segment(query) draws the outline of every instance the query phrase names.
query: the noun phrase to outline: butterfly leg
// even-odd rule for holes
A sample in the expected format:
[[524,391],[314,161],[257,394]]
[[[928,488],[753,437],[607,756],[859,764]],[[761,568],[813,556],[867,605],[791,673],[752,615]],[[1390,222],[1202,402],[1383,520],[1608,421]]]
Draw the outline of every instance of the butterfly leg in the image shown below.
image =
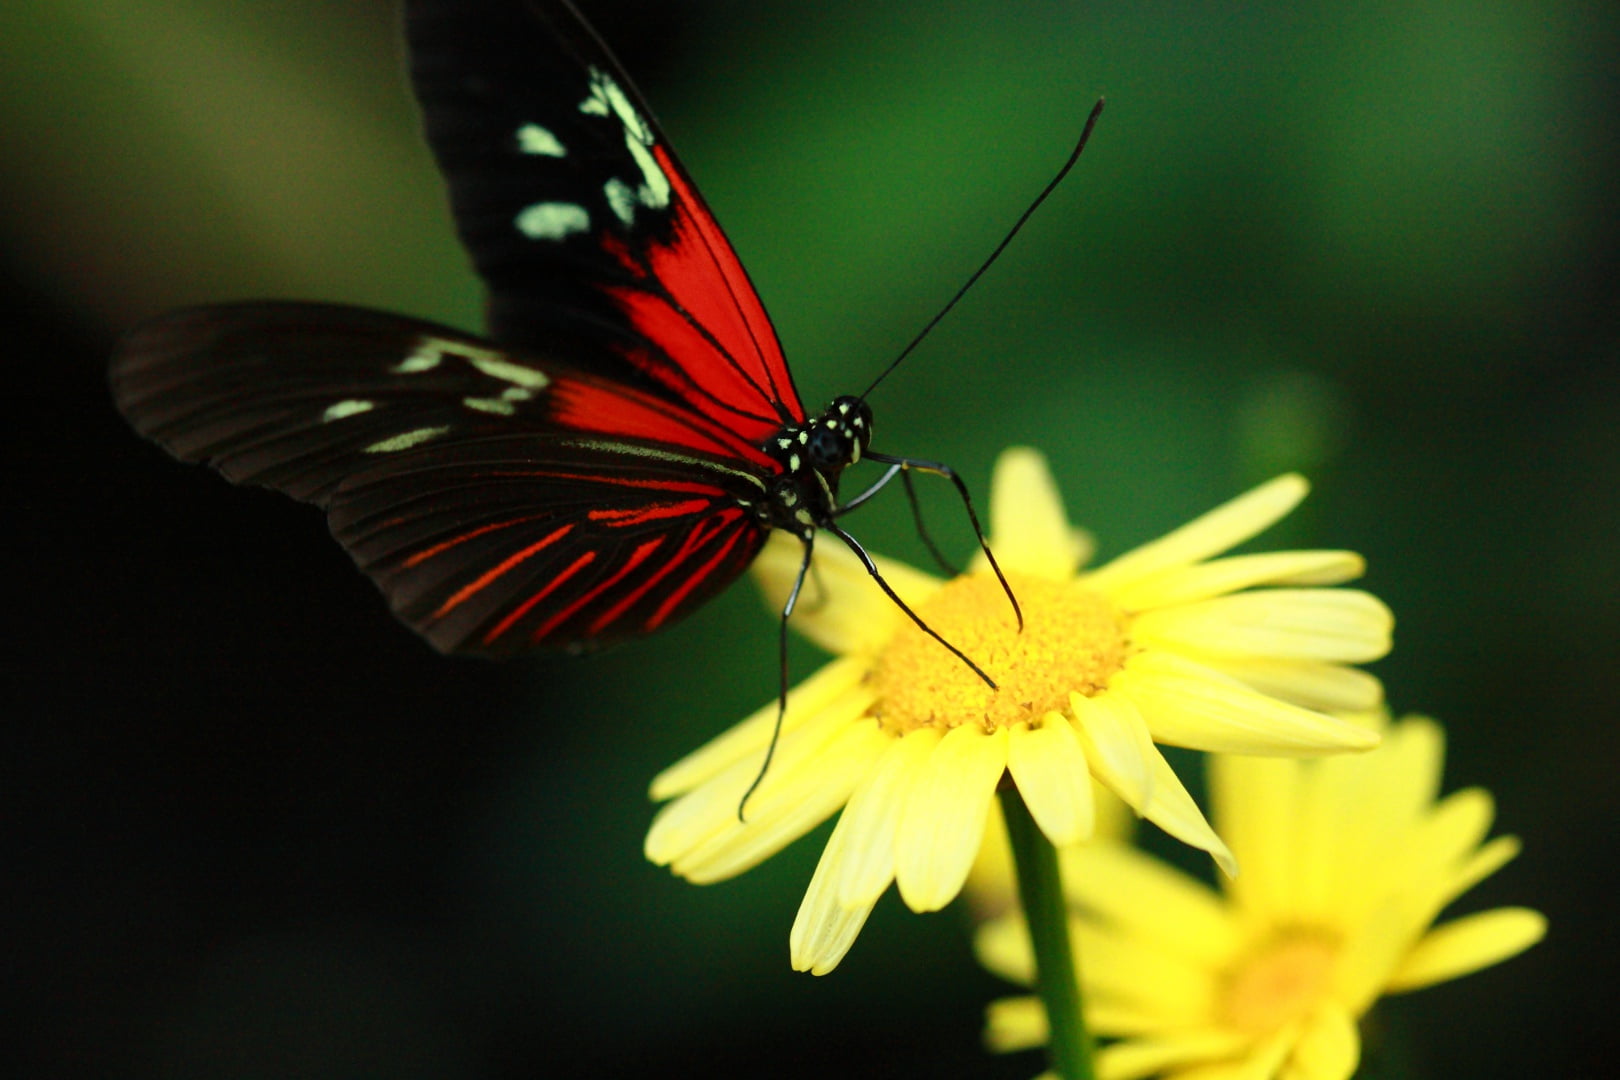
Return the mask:
[[910,469],[903,469],[901,475],[904,489],[910,505],[917,534],[932,557],[943,572],[952,577],[959,576],[960,572],[939,550],[925,526]]
[[894,463],[873,483],[857,495],[842,503],[834,512],[834,516],[841,516],[851,511],[870,499],[886,486],[902,469],[902,464]]
[[[897,457],[869,452],[865,455],[867,460],[890,465],[903,471],[915,470],[943,477],[951,481],[959,493],[976,538],[992,569],[1013,608],[1020,633],[1025,625],[1021,608],[989,545],[972,503],[966,484],[952,468],[941,463]],[[921,532],[920,515],[917,523]]]
[[781,613],[778,638],[779,682],[778,709],[774,727],[760,770],[740,799],[737,812],[739,823],[747,823],[744,814],[747,802],[761,784],[771,764],[783,727],[789,689],[788,642],[788,624],[797,604],[805,581],[811,571],[815,531],[807,530],[802,536],[804,555],[799,570]]
[[803,610],[813,613],[823,611],[828,601],[829,595],[827,587],[817,564],[812,563],[809,574],[810,593],[804,597]]
[[830,521],[823,526],[843,541],[861,561],[868,573],[894,604],[920,629],[938,642],[966,665],[992,689],[999,689],[998,684],[969,657],[943,637],[916,614],[899,596],[882,576],[870,556],[854,537]]
[[879,479],[852,499],[840,506],[834,513],[835,517],[842,516],[866,501],[889,483],[897,473],[901,477],[911,509],[917,533],[933,559],[943,572],[949,576],[958,576],[960,572],[940,551],[925,526],[910,472],[903,464],[892,464]]

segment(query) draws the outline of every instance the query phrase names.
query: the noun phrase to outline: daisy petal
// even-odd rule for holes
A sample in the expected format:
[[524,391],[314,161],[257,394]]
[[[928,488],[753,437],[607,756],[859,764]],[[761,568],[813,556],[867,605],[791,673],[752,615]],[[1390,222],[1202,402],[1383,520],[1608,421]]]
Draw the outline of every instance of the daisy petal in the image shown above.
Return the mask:
[[1087,585],[1112,593],[1169,567],[1189,565],[1218,554],[1258,534],[1290,512],[1308,493],[1308,483],[1296,474],[1287,474],[1264,484],[1152,542],[1124,554],[1085,577]]
[[1127,611],[1138,611],[1205,600],[1261,585],[1336,585],[1361,576],[1365,569],[1365,560],[1353,551],[1309,550],[1233,556],[1191,566],[1175,566],[1110,592],[1115,603]]
[[[742,758],[762,756],[775,727],[779,703],[773,700],[743,721],[659,773],[652,782],[649,795],[656,801],[672,798],[709,781]],[[861,686],[867,667],[856,659],[834,660],[789,692],[781,730],[784,737],[829,711],[839,724],[837,717],[854,718],[865,711],[873,696]]]
[[1033,1048],[1044,1045],[1049,1035],[1049,1028],[1044,1007],[1038,998],[1030,996],[993,1000],[986,1010],[986,1027],[984,1036],[987,1047],[995,1052],[1009,1052]]
[[1114,676],[1109,687],[1135,702],[1158,742],[1221,753],[1291,756],[1305,756],[1337,751],[1370,749],[1380,741],[1376,732],[1262,695],[1205,666],[1161,651],[1145,651],[1130,659],[1125,668]]
[[837,883],[850,854],[850,837],[861,835],[852,827],[847,809],[836,826],[823,852],[790,931],[790,962],[794,970],[820,975],[832,971],[849,950],[876,903],[847,906],[839,901]]
[[[1236,1057],[1248,1049],[1251,1039],[1236,1033],[1217,1029],[1206,1029],[1149,1039],[1134,1039],[1112,1044],[1098,1051],[1096,1058],[1097,1074],[1109,1080],[1129,1080],[1158,1075],[1185,1064]],[[1175,1071],[1177,1078],[1193,1074]]]
[[[1148,742],[1142,758],[1149,778],[1143,785],[1147,793],[1144,801],[1121,796],[1142,816],[1153,822],[1168,834],[1212,855],[1228,878],[1237,874],[1237,862],[1228,847],[1214,831],[1157,747]],[[1079,729],[1076,733],[1097,778],[1116,793],[1121,793],[1128,785],[1141,782],[1120,775],[1114,762],[1093,740],[1089,729]],[[1106,699],[1105,695],[1091,701],[1100,702]]]
[[1291,870],[1295,850],[1303,764],[1297,761],[1215,754],[1205,762],[1212,813],[1243,872],[1225,885],[1228,892],[1241,907],[1255,911],[1292,911],[1294,888]]
[[1331,998],[1357,1015],[1371,1007],[1403,960],[1422,928],[1414,924],[1412,910],[1398,897],[1393,897],[1361,920],[1345,939],[1339,950],[1340,961],[1333,971]]
[[1160,645],[1184,652],[1338,662],[1367,662],[1384,656],[1390,648],[1393,616],[1383,603],[1364,591],[1336,588],[1258,590],[1145,612],[1132,620],[1132,639],[1146,645]]
[[1153,941],[1156,946],[1214,970],[1223,965],[1242,943],[1236,921],[1230,918],[1220,897],[1205,884],[1126,844],[1102,842],[1079,846],[1064,853],[1062,865],[1065,892],[1069,902],[1127,935]]
[[991,546],[1002,569],[1055,579],[1072,576],[1089,553],[1089,541],[1070,525],[1044,455],[1030,448],[1010,448],[998,458],[992,478],[989,521]]
[[[801,593],[790,625],[828,651],[842,656],[874,654],[887,642],[904,615],[878,587],[855,554],[824,533],[816,542],[813,566]],[[783,531],[775,530],[751,568],[762,590],[766,605],[777,614],[781,611],[799,573],[803,551],[801,541]],[[915,609],[937,590],[941,583],[933,577],[900,562],[873,555],[874,563],[899,596]]]
[[1152,795],[1153,774],[1151,760],[1155,752],[1152,736],[1136,705],[1122,694],[1106,693],[1093,697],[1071,692],[1070,702],[1077,729],[1085,738],[1084,745],[1093,768],[1109,787],[1140,815],[1145,809]]
[[1261,1042],[1249,1055],[1247,1059],[1229,1066],[1230,1071],[1222,1072],[1222,1066],[1213,1066],[1208,1077],[1201,1075],[1201,1071],[1196,1069],[1182,1074],[1183,1080],[1275,1080],[1282,1071],[1300,1036],[1300,1024],[1296,1022],[1285,1026]]
[[975,725],[961,725],[947,732],[926,760],[903,808],[896,859],[896,878],[903,901],[915,912],[939,910],[958,894],[982,840],[990,802],[1007,762],[1007,731],[999,726],[989,735]]
[[[737,827],[737,809],[745,792],[757,777],[764,760],[763,746],[756,757],[737,760],[709,781],[665,805],[655,817],[644,844],[645,856],[661,866]],[[841,732],[859,717],[839,719],[835,714],[830,721],[820,717],[781,739],[752,809],[758,811],[757,801],[777,801],[778,792],[816,783],[815,769],[801,775],[800,766],[815,759]]]
[[1010,730],[1008,737],[1008,768],[1023,800],[1042,831],[1055,846],[1064,847],[1090,837],[1094,823],[1093,791],[1086,759],[1071,723],[1059,713],[1051,712],[1038,729],[1021,725]]
[[846,907],[871,906],[894,879],[896,846],[901,816],[907,795],[923,770],[924,763],[941,738],[937,729],[921,728],[893,740],[861,787],[857,789],[840,819],[858,839],[843,860],[837,883],[838,901]]
[[1415,827],[1431,815],[1439,792],[1443,768],[1445,739],[1441,727],[1429,718],[1409,717],[1386,728],[1385,743],[1364,783],[1377,786],[1371,793],[1381,808],[1385,826],[1391,833]]
[[1512,907],[1495,909],[1453,920],[1428,934],[1406,956],[1390,982],[1390,989],[1398,991],[1412,990],[1461,976],[1508,959],[1540,941],[1545,935],[1547,924],[1545,916],[1531,909]]
[[1160,940],[1124,935],[1119,929],[1087,919],[1073,917],[1071,924],[1088,1009],[1095,1013],[1095,1027],[1112,1035],[1126,1036],[1184,1028],[1204,1023],[1218,1003],[1211,990],[1209,970],[1200,962],[1177,951],[1164,949]]
[[1259,692],[1308,709],[1332,713],[1346,713],[1375,709],[1384,701],[1383,687],[1379,679],[1361,670],[1339,664],[1300,660],[1283,660],[1258,657],[1218,657],[1205,655],[1199,659],[1211,668],[1237,679]]
[[1006,917],[994,920],[979,927],[972,938],[974,951],[981,964],[994,974],[1008,981],[1029,985],[1034,982],[1036,975],[1035,960],[1026,922],[1020,910]]
[[1354,1018],[1341,1007],[1326,1004],[1314,1013],[1303,1026],[1290,1058],[1279,1076],[1279,1080],[1351,1080],[1360,1061],[1360,1041]]
[[[744,871],[778,851],[831,815],[846,799],[857,782],[890,741],[873,722],[847,727],[811,758],[777,773],[776,765],[748,805],[746,823],[736,821],[737,809],[746,783],[729,799],[730,788],[718,786],[707,813],[711,821],[718,816],[723,824],[701,840],[690,844],[668,861],[672,872],[695,883],[713,883]],[[647,841],[650,859],[661,821],[656,819]],[[749,770],[748,763],[739,763],[741,780]],[[665,808],[672,811],[682,806],[685,798]]]
[[1435,910],[1439,910],[1483,880],[1517,856],[1522,845],[1516,836],[1501,836],[1483,845],[1446,884],[1445,890],[1435,898]]
[[1232,852],[1215,832],[1168,762],[1155,746],[1153,755],[1154,783],[1151,799],[1143,815],[1170,835],[1211,855],[1226,876],[1231,879],[1238,874],[1238,864]]
[[1488,834],[1494,815],[1494,799],[1482,788],[1468,788],[1451,794],[1434,807],[1433,812],[1410,833],[1408,861],[1415,874],[1422,874],[1435,881],[1441,880],[1470,857]]

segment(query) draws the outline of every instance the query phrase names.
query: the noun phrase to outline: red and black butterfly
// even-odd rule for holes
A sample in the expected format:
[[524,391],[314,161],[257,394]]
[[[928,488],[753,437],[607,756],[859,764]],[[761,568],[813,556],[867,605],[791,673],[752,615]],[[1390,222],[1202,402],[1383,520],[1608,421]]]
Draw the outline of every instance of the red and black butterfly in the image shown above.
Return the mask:
[[510,0],[414,0],[406,5],[412,79],[460,234],[489,290],[489,338],[390,314],[310,303],[245,303],[177,311],[140,327],[124,341],[111,367],[117,405],[138,431],[187,461],[207,463],[235,482],[268,486],[325,509],[334,535],[386,595],[395,613],[442,651],[501,656],[540,646],[585,647],[653,632],[688,614],[744,571],[773,527],[791,531],[809,548],[819,527],[856,546],[834,519],[866,495],[839,503],[840,474],[863,457],[889,466],[874,489],[905,467],[952,474],[941,466],[871,453],[872,417],[863,397],[839,397],[819,416],[805,413],[769,319],[736,255],[630,81],[569,3]]

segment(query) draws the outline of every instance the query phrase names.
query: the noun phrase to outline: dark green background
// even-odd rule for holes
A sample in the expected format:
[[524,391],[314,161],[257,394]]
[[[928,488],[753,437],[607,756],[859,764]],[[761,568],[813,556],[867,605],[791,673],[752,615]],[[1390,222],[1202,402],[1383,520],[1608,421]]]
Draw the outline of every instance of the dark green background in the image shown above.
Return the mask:
[[[173,464],[124,429],[102,387],[105,358],[123,327],[178,303],[267,295],[354,301],[475,326],[480,295],[454,239],[401,73],[391,4],[197,0],[11,0],[0,11],[0,232],[5,280],[7,614],[4,821],[9,908],[4,1050],[26,1075],[159,1077],[659,1075],[1032,1076],[1037,1058],[990,1059],[977,1049],[981,1005],[1004,988],[971,964],[958,912],[916,917],[886,898],[843,967],[821,980],[788,971],[786,933],[821,842],[813,837],[731,884],[693,888],[641,860],[650,775],[773,694],[773,624],[746,583],[675,631],[582,663],[549,658],[501,667],[440,659],[394,623],[310,510]],[[1526,853],[1460,905],[1531,904],[1551,917],[1549,939],[1513,964],[1392,1003],[1377,1026],[1386,1076],[1577,1076],[1605,1071],[1616,974],[1613,897],[1620,498],[1616,155],[1620,8],[1596,3],[1182,4],[623,2],[587,5],[650,99],[755,277],[810,403],[863,387],[956,287],[1057,167],[1096,95],[1110,104],[1085,161],[974,292],[874,400],[882,449],[954,461],[981,494],[998,448],[1028,442],[1048,452],[1073,512],[1113,555],[1287,467],[1311,474],[1316,494],[1271,540],[1357,548],[1398,618],[1396,653],[1378,666],[1395,707],[1436,714],[1452,735],[1447,786],[1487,785]],[[888,498],[860,515],[856,532],[881,551],[918,557],[902,501]],[[929,506],[956,551],[969,542],[943,497]]]

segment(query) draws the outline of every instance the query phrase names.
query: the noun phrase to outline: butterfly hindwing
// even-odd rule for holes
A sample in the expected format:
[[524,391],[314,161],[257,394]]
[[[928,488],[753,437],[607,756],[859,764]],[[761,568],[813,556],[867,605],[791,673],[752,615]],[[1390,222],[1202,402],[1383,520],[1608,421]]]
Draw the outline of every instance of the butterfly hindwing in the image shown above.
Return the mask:
[[655,631],[683,616],[735,579],[758,551],[766,533],[738,502],[736,484],[748,482],[702,462],[673,455],[662,461],[613,443],[592,447],[565,440],[546,441],[507,437],[469,441],[402,464],[361,474],[338,492],[330,514],[334,533],[389,596],[396,612],[443,650],[503,655],[540,645],[590,646]]
[[502,655],[535,646],[603,642],[653,631],[680,617],[740,574],[763,541],[765,530],[745,508],[763,497],[765,457],[726,429],[651,393],[431,323],[336,305],[258,303],[192,308],[152,321],[127,339],[112,369],[115,398],[136,429],[185,460],[209,464],[237,482],[269,486],[326,509],[335,535],[387,595],[395,612],[442,650]]
[[743,267],[630,81],[571,5],[555,0],[410,0],[407,23],[413,78],[429,142],[448,182],[458,230],[490,292],[490,326],[496,340],[568,353],[581,366],[656,387],[697,411],[715,417],[756,445],[804,414],[773,329]]

